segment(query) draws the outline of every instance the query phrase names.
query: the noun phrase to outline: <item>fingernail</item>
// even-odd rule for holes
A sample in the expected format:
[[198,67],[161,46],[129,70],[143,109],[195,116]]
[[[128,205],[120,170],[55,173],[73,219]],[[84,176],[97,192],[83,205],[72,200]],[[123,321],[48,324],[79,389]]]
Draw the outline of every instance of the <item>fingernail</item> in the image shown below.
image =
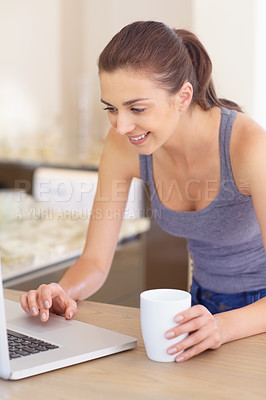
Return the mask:
[[43,320],[46,320],[46,313],[43,312],[41,316],[42,321]]
[[35,315],[39,314],[38,313],[36,307],[32,307],[31,311],[32,309],[32,314]]
[[171,331],[172,332],[167,332],[165,335],[166,338],[169,339],[173,338],[175,335],[175,333]]
[[49,302],[47,299],[44,303],[45,308],[48,309],[49,309]]
[[176,362],[180,362],[184,360],[184,357],[180,357],[175,360]]
[[182,315],[178,315],[180,316],[176,316],[174,319],[176,323],[177,321],[177,323],[182,321],[184,318]]
[[31,315],[30,309],[28,308],[26,308],[26,313],[30,315]]
[[167,351],[169,355],[171,355],[177,353],[177,351],[176,347],[172,347],[174,348],[167,349],[169,350]]
[[69,315],[70,320],[73,316],[73,311],[71,311]]

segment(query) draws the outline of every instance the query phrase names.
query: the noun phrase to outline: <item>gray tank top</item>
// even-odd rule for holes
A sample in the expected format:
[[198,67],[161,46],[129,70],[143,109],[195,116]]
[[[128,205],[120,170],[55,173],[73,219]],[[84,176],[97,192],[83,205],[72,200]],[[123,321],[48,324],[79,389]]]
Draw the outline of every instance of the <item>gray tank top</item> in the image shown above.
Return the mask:
[[178,212],[167,208],[160,202],[155,185],[153,176],[152,155],[140,155],[141,177],[149,186],[153,216],[164,230],[173,235],[186,238],[189,252],[192,258],[194,267],[193,274],[200,285],[213,291],[223,293],[235,293],[266,288],[266,257],[258,222],[253,205],[252,198],[241,194],[235,184],[232,172],[229,151],[229,147],[232,127],[237,111],[222,108],[219,136],[221,181],[218,195],[208,206],[201,210],[188,212]]

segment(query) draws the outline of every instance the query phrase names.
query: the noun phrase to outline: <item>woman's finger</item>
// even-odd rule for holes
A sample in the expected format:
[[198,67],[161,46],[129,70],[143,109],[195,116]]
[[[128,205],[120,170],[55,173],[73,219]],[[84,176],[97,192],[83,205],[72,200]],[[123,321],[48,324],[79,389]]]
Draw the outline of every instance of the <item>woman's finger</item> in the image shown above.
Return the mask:
[[50,293],[52,299],[58,296],[62,295],[62,294],[67,296],[65,292],[59,284],[55,283],[49,283],[51,284],[47,285],[49,287]]
[[66,319],[70,319],[74,317],[77,313],[77,303],[75,301],[71,301],[71,303],[66,310],[65,315]]
[[208,310],[207,308],[201,305],[196,305],[182,312],[177,314],[174,318],[174,321],[177,323],[183,323],[185,322],[201,316],[204,315],[212,315]]
[[43,304],[43,307],[48,311],[52,304],[52,300],[51,291],[50,285],[41,285],[38,290],[39,295],[39,299],[41,299]]
[[38,300],[37,291],[33,290],[32,290],[27,293],[29,309],[33,316],[37,316],[39,313],[39,304]]
[[46,322],[48,320],[49,316],[49,304],[51,303],[48,304],[46,292],[48,291],[49,293],[49,289],[47,289],[47,285],[42,285],[38,288],[37,292],[37,296],[38,298],[40,318],[42,322]]
[[187,333],[193,332],[200,329],[200,328],[204,326],[205,322],[205,321],[200,318],[197,318],[185,323],[183,323],[177,326],[172,328],[165,333],[165,337],[168,339],[172,339],[179,336],[184,334]]
[[[185,333],[189,333],[198,330],[208,323],[210,323],[213,318],[212,314],[203,306],[195,306],[188,310],[187,310],[181,314],[179,314],[174,318],[176,322],[179,321],[178,325],[172,328],[165,333],[165,337],[168,339],[172,339]],[[181,321],[181,316],[183,317]]]
[[44,285],[46,284],[40,285],[40,286],[37,291],[38,292],[38,296],[40,311],[40,318],[42,322],[46,322],[49,318],[49,310],[51,307],[53,303],[53,299],[63,294],[63,290],[60,285],[53,283],[52,284]]
[[202,329],[195,332],[187,336],[186,338],[179,342],[174,344],[170,347],[167,349],[168,354],[174,354],[179,353],[202,342],[207,338],[209,337],[209,331],[206,327],[206,329]]
[[48,286],[49,287],[53,301],[52,311],[65,315],[66,319],[71,319],[77,312],[77,303],[70,297],[68,295],[62,288],[59,284],[53,283]]
[[209,337],[207,338],[201,342],[189,348],[180,354],[178,354],[175,360],[177,362],[181,362],[186,361],[195,356],[203,352],[211,347],[212,339]]
[[31,314],[28,302],[28,298],[26,294],[22,294],[20,297],[20,303],[23,310],[29,315],[31,315]]

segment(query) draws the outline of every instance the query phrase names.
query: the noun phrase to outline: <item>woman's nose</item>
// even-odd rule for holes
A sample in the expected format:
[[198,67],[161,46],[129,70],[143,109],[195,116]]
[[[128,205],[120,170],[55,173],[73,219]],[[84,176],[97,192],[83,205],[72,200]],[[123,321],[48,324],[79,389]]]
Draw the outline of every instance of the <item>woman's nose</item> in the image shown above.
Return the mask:
[[135,128],[135,124],[129,118],[118,116],[116,126],[116,130],[118,134],[123,135],[132,132]]

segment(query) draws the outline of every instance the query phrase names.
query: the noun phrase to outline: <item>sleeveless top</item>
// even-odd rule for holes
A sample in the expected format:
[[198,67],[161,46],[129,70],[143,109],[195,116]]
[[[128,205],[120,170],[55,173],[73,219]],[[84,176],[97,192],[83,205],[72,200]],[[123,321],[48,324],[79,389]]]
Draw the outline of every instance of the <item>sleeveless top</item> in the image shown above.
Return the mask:
[[259,226],[253,205],[252,198],[241,194],[235,184],[232,172],[229,151],[229,147],[232,127],[237,111],[221,107],[221,119],[219,133],[220,171],[220,189],[216,198],[207,206],[203,209],[195,211],[181,212],[169,209],[163,205],[159,199],[155,185],[153,174],[152,155],[140,155],[141,178],[146,182],[149,188],[153,216],[161,227],[170,234],[187,238],[187,246],[193,262],[193,273],[194,277],[200,285],[213,291],[221,293],[235,293],[266,288],[266,257]]

